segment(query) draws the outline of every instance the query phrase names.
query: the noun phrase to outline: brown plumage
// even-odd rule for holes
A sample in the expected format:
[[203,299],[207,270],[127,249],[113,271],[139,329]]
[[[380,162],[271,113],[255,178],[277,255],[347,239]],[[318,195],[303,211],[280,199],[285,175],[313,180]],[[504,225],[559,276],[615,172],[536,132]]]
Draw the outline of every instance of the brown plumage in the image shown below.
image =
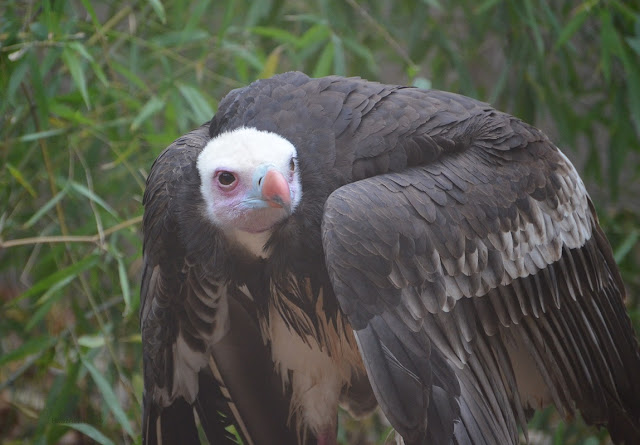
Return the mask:
[[[458,95],[335,77],[312,79],[300,73],[288,73],[230,92],[210,123],[176,140],[156,161],[146,184],[144,227],[144,266],[141,313],[145,376],[145,444],[183,432],[182,442],[198,441],[192,425],[194,406],[211,442],[230,440],[225,426],[234,423],[247,443],[334,443],[338,400],[360,415],[378,405],[407,444],[518,444],[518,427],[526,431],[526,420],[532,411],[552,402],[566,418],[579,410],[588,423],[607,426],[615,443],[640,444],[640,351],[623,304],[625,289],[585,187],[570,162],[540,131],[481,102]],[[243,232],[255,209],[273,220],[263,232]],[[266,170],[280,178],[275,199],[261,189]],[[243,220],[228,225],[240,201]],[[229,177],[217,184],[220,172],[233,174]]]

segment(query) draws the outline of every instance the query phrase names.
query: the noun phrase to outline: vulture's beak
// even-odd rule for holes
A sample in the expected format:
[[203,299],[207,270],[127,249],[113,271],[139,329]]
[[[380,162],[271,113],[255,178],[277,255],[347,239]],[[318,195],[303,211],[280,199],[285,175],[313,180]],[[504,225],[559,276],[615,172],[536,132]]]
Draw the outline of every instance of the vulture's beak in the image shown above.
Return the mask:
[[247,206],[257,209],[269,207],[274,208],[281,208],[285,210],[289,216],[291,209],[291,193],[289,184],[283,174],[271,165],[258,167],[254,175],[254,185],[245,202]]
[[271,169],[263,176],[261,183],[261,190],[263,199],[267,202],[270,207],[283,208],[289,213],[291,206],[291,198],[289,185],[284,176],[279,171]]

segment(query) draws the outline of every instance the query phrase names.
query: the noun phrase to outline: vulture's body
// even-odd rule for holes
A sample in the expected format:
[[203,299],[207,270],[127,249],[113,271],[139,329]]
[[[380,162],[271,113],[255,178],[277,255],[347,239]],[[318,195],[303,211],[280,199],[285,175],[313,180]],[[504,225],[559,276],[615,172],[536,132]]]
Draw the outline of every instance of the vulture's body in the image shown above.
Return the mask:
[[198,442],[193,408],[210,443],[231,441],[226,425],[234,424],[247,444],[335,443],[338,403],[362,415],[378,405],[407,444],[516,444],[531,411],[552,402],[566,418],[579,410],[587,422],[607,427],[616,443],[640,444],[640,351],[623,304],[624,286],[583,184],[567,158],[538,130],[483,103],[458,95],[335,77],[311,79],[300,73],[288,73],[230,92],[211,122],[177,140],[159,156],[148,179],[145,200],[141,325],[143,338],[145,389],[144,438],[146,443]]

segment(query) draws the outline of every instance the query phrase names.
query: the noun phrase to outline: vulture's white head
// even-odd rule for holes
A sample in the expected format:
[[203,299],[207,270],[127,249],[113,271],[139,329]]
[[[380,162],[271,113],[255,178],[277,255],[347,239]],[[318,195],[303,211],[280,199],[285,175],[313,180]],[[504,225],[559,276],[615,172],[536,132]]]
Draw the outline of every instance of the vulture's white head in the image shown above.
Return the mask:
[[230,132],[218,135],[209,142],[198,156],[197,166],[201,179],[201,191],[206,207],[206,214],[213,224],[260,256],[264,256],[263,247],[276,225],[290,216],[297,206],[301,198],[302,192],[295,147],[287,140],[277,134],[252,128],[242,127]]

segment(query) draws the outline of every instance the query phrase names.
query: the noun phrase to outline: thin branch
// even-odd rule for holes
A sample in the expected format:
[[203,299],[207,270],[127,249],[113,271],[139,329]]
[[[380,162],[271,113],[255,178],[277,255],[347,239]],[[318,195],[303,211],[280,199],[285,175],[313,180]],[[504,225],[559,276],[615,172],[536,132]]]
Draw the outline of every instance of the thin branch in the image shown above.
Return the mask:
[[386,28],[379,23],[376,19],[371,16],[365,8],[358,4],[356,0],[347,0],[347,2],[351,7],[362,15],[365,19],[387,42],[390,46],[394,48],[404,61],[411,67],[415,67],[416,63],[411,58],[409,54],[403,46],[399,44],[397,40],[390,34]]
[[[141,215],[136,217],[135,217],[113,226],[109,228],[104,231],[104,236],[106,237],[113,233],[114,233],[122,229],[139,223],[142,222],[143,216]],[[94,235],[94,237],[96,236],[98,235]]]
[[0,48],[0,51],[5,52],[9,52],[15,50],[19,50],[23,51],[29,48],[34,47],[64,47],[69,41],[80,40],[85,39],[85,34],[81,32],[71,35],[63,36],[58,40],[37,40],[25,41]]
[[[85,160],[80,151],[75,148],[73,150],[81,163],[85,171],[85,176],[87,183],[87,187],[92,193],[96,193],[93,186],[93,179],[89,168]],[[99,212],[98,212],[94,201],[91,198],[88,202],[95,217],[98,234],[100,238],[100,245],[104,244],[105,239],[102,221]]]
[[106,33],[118,24],[128,15],[132,12],[132,7],[129,5],[120,10],[103,25],[99,28],[96,31],[87,41],[87,46],[93,46],[98,39],[104,39]]
[[[7,248],[25,245],[32,245],[48,243],[93,243],[101,246],[101,234],[99,233],[94,235],[83,235],[43,236],[18,239],[5,241],[0,240],[0,248]],[[113,226],[103,231],[102,235],[105,239],[110,235],[124,228],[140,223],[144,217],[140,216],[135,217]]]

